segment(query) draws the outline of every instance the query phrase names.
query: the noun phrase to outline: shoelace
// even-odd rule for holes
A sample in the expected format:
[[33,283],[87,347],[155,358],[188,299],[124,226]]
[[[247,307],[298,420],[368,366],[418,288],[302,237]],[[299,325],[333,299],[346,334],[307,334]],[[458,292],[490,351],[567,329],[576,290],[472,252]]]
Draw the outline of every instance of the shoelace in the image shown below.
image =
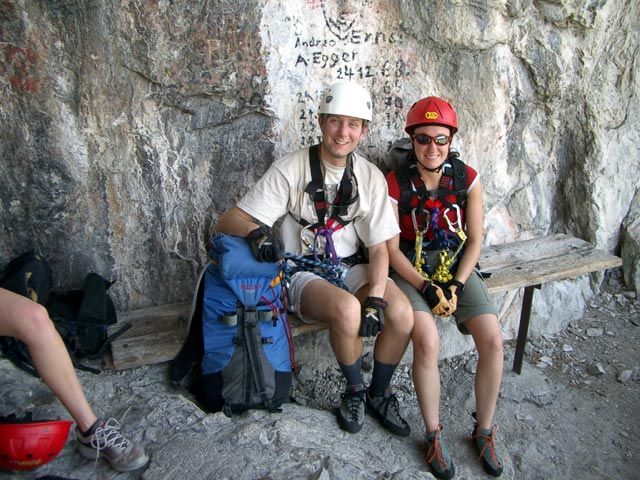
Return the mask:
[[489,454],[493,463],[497,468],[501,468],[501,463],[498,458],[495,450],[494,439],[495,434],[497,431],[497,425],[494,425],[491,430],[491,432],[488,436],[478,433],[472,437],[475,439],[479,438],[485,440],[484,444],[480,452],[478,459],[481,460],[488,445],[489,447]]
[[442,449],[439,439],[442,426],[438,425],[432,444],[430,448],[427,452],[427,456],[426,459],[429,464],[437,457],[441,472],[442,471],[446,471],[448,468]]
[[384,410],[384,414],[385,418],[390,409],[392,415],[404,424],[407,422],[401,417],[400,413],[399,402],[395,394],[391,393],[390,395],[383,400]]
[[353,392],[349,392],[344,395],[349,397],[348,403],[349,411],[350,415],[357,418],[359,411],[360,405],[362,404],[365,391],[357,391]]
[[102,426],[97,427],[91,439],[91,446],[96,449],[96,456],[98,457],[100,451],[112,447],[119,449],[125,449],[128,445],[128,440],[119,432],[120,426],[119,422],[115,419],[111,418]]

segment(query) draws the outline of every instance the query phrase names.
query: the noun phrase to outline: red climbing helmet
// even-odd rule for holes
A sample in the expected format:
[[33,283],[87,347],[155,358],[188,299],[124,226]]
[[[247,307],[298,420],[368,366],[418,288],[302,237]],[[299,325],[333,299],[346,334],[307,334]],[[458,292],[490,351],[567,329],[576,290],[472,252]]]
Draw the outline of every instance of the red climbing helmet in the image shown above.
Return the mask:
[[0,466],[10,470],[30,470],[41,466],[53,460],[65,446],[72,422],[64,420],[54,421],[33,422],[25,423],[0,423]]
[[439,97],[431,96],[422,99],[413,104],[408,113],[405,128],[405,130],[410,136],[416,127],[423,125],[442,125],[450,128],[452,135],[456,133],[458,129],[456,113],[450,104]]

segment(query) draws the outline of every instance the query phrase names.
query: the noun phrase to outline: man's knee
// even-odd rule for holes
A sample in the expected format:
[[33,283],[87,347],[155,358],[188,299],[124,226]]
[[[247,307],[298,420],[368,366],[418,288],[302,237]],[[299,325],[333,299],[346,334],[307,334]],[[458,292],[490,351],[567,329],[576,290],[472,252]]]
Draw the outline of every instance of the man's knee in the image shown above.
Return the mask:
[[404,334],[410,334],[414,325],[414,320],[413,311],[410,303],[404,294],[403,294],[395,287],[397,291],[388,296],[388,306],[385,312],[385,323],[387,323],[395,329]]
[[[359,302],[353,295],[340,293],[338,297],[327,297],[319,305],[314,305],[314,312],[311,316],[329,324],[331,330],[342,335],[353,336],[357,336],[360,327],[361,311],[361,307]],[[314,302],[320,300],[316,298]]]

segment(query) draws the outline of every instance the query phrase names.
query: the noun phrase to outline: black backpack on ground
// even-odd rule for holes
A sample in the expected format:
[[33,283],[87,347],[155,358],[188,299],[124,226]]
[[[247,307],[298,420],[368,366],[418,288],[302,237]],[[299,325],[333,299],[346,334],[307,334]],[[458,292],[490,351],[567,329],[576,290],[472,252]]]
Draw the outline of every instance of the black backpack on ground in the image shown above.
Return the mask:
[[[117,323],[116,309],[107,291],[112,284],[96,273],[90,273],[86,276],[83,290],[73,290],[65,293],[51,292],[52,282],[52,270],[45,258],[37,250],[24,254],[11,261],[0,281],[0,286],[38,302],[46,307],[49,315],[62,339],[76,368],[98,374],[100,370],[85,365],[79,360],[84,359],[94,360],[102,358],[113,340],[132,326],[128,323],[109,337],[108,327]],[[22,341],[11,337],[0,337],[0,351],[18,367],[34,376],[38,376],[26,346]]]

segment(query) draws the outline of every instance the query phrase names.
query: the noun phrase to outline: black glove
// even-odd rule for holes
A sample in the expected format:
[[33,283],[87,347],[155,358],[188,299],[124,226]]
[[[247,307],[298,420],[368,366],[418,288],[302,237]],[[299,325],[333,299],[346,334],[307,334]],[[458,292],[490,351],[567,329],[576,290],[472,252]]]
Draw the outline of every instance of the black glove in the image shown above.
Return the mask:
[[449,315],[453,314],[457,308],[457,303],[458,299],[462,294],[464,290],[464,284],[457,280],[453,280],[447,284],[447,289],[450,293],[451,297],[450,296],[449,302],[451,306],[451,311],[450,309]]
[[444,316],[451,315],[455,309],[453,311],[449,301],[451,298],[451,290],[447,289],[443,289],[437,285],[429,281],[424,281],[422,287],[420,288],[420,292],[435,315]]
[[362,306],[361,315],[361,322],[359,336],[363,337],[370,336],[374,336],[378,333],[383,330],[384,322],[384,310],[388,305],[386,301],[379,297],[374,297],[368,296]]
[[282,248],[278,239],[274,236],[269,228],[265,226],[262,226],[250,232],[247,238],[253,253],[257,260],[261,262],[276,262],[283,259]]

